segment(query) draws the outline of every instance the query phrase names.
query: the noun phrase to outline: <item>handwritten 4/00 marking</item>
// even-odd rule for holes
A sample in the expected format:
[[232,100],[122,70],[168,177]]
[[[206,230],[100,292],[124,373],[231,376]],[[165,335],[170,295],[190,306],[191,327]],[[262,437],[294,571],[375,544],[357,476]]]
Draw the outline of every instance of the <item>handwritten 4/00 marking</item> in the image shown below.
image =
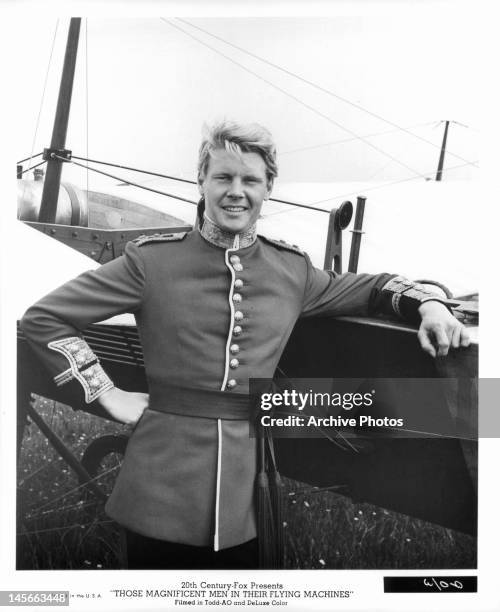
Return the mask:
[[424,579],[424,585],[430,587],[436,586],[439,591],[441,591],[450,587],[454,587],[455,589],[459,590],[463,589],[463,585],[460,581],[456,580],[452,582],[448,583],[447,581],[443,580],[438,581],[434,578],[430,579]]

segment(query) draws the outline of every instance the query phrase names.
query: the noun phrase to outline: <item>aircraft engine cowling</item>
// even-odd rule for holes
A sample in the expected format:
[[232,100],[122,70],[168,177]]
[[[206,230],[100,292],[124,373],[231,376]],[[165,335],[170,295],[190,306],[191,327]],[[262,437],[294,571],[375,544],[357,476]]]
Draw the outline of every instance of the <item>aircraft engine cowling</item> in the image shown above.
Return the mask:
[[[55,224],[88,227],[89,223],[89,219],[88,204],[86,194],[81,190],[75,186],[64,181],[60,186]],[[18,210],[17,215],[19,220],[37,222],[39,218],[42,197],[43,185],[43,181],[38,181],[23,179],[17,180],[18,188]]]

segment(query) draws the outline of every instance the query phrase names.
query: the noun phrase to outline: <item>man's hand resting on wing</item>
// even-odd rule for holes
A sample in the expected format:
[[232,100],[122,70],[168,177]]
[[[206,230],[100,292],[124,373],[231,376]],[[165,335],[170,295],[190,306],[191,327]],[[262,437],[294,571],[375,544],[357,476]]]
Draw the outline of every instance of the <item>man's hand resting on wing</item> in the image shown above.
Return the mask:
[[443,304],[437,301],[431,300],[420,305],[419,312],[422,318],[418,334],[418,338],[423,350],[433,357],[438,357],[447,355],[450,348],[467,347],[470,343],[470,338],[467,330],[449,311]]

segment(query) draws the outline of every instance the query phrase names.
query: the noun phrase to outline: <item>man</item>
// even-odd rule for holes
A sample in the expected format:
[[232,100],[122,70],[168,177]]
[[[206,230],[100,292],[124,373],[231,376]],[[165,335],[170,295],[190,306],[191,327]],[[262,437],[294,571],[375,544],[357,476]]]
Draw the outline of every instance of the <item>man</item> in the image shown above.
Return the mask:
[[[241,568],[257,566],[256,525],[254,491],[256,472],[256,443],[249,435],[248,378],[271,378],[297,319],[302,316],[362,314],[389,312],[420,323],[418,337],[423,349],[434,357],[468,344],[467,332],[438,299],[422,287],[395,275],[339,275],[314,268],[308,256],[297,248],[256,235],[256,224],[264,201],[269,198],[277,171],[275,146],[267,129],[222,122],[207,133],[200,149],[198,179],[201,198],[198,228],[186,234],[146,237],[128,244],[123,256],[62,286],[29,309],[20,323],[25,334],[49,368],[57,384],[82,386],[87,402],[98,401],[115,419],[135,426],[117,482],[106,506],[107,513],[127,529],[130,567],[196,568],[215,567]],[[125,312],[134,312],[143,347],[149,394],[130,393],[115,387],[80,334],[88,324]]]

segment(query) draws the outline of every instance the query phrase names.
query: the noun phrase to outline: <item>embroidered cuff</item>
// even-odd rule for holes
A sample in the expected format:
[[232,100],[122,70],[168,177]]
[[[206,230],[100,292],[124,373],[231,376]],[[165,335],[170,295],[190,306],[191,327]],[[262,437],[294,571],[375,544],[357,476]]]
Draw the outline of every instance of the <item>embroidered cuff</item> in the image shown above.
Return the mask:
[[446,301],[421,284],[413,282],[401,276],[396,276],[388,281],[382,288],[382,291],[391,297],[391,303],[393,311],[402,318],[412,320],[418,318],[418,308],[422,303],[432,300],[438,301],[446,305]]
[[89,346],[82,338],[76,337],[70,337],[61,340],[50,342],[47,347],[60,353],[68,360],[70,367],[55,377],[54,382],[59,386],[63,385],[74,379],[78,380],[84,389],[86,403],[90,403],[96,399],[106,391],[114,387],[114,385],[101,366],[98,359]]

